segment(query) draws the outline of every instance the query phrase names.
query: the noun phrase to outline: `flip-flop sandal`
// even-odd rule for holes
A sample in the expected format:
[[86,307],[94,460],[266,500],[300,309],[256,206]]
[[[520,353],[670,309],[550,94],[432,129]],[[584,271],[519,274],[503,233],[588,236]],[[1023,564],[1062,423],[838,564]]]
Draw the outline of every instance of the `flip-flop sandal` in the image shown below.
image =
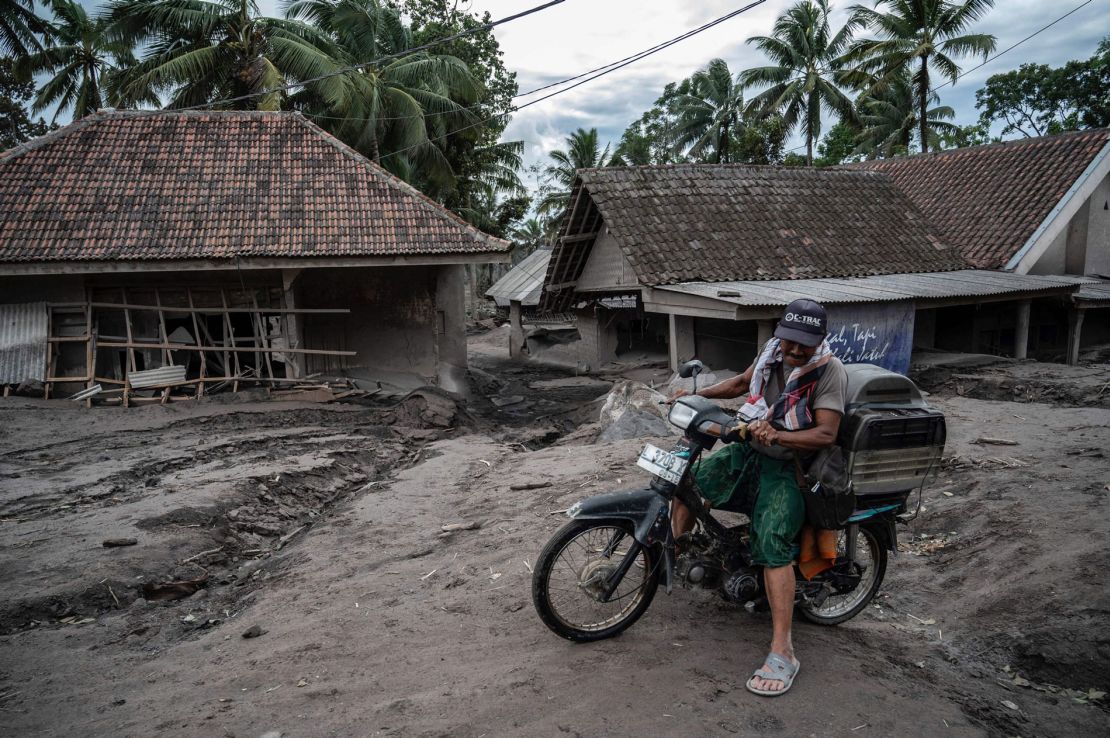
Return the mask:
[[[760,668],[756,670],[746,684],[746,688],[752,693],[762,696],[773,697],[782,695],[789,691],[800,668],[800,663],[796,659],[791,662],[779,654],[771,652],[766,659],[767,668]],[[760,689],[753,686],[753,680],[758,679],[779,681],[783,683],[783,688],[779,690],[772,690]]]

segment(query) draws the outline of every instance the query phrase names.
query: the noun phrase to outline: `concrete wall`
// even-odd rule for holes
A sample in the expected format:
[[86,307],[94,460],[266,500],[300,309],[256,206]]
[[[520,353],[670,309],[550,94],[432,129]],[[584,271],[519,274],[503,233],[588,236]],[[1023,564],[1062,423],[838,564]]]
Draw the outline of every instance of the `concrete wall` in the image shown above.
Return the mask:
[[437,384],[448,391],[466,394],[467,349],[465,327],[465,290],[467,279],[465,265],[446,265],[436,268],[436,338]]
[[597,372],[603,364],[615,362],[617,358],[618,334],[615,324],[617,317],[616,313],[601,306],[575,310],[576,323],[580,338],[576,345],[579,368],[584,371]]
[[758,348],[758,326],[756,321],[735,321],[706,318],[695,318],[693,322],[695,335],[695,356],[713,370],[728,369],[735,372],[742,372],[753,362]]
[[1047,275],[1060,274],[1087,275],[1110,275],[1110,174],[1103,180],[1089,198],[1079,209],[1064,228],[1058,233],[1044,253],[1030,269],[1031,274]]
[[1086,261],[1084,274],[1110,276],[1110,176],[1107,176],[1093,194],[1089,202],[1088,215]]
[[[350,308],[350,315],[309,315],[305,317],[304,339],[306,348],[357,352],[357,356],[332,359],[309,357],[305,371],[347,371],[351,376],[385,380],[401,387],[436,382],[438,377],[439,334],[448,330],[446,310],[441,314],[436,298],[439,275],[437,267],[391,267],[387,268],[342,268],[305,270],[293,285],[300,308]],[[453,298],[462,299],[464,280],[460,272],[454,275]],[[448,347],[447,352],[453,356],[454,348]]]

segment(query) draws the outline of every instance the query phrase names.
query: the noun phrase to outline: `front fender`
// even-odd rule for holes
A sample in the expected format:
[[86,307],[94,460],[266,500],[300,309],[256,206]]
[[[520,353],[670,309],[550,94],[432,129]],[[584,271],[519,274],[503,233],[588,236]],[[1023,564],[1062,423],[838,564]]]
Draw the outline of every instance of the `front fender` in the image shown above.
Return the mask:
[[668,503],[661,495],[650,489],[635,489],[637,490],[616,491],[594,496],[578,502],[571,506],[565,513],[570,517],[576,519],[620,519],[632,521],[634,528],[634,535],[637,540],[646,545],[660,542],[659,536],[652,535],[652,529],[661,516],[667,519]]
[[649,488],[604,493],[575,503],[565,513],[574,519],[629,520],[633,526],[635,539],[645,546],[661,545],[663,566],[661,573],[666,591],[670,593],[672,588],[674,565],[674,544],[669,515],[669,503],[663,496]]

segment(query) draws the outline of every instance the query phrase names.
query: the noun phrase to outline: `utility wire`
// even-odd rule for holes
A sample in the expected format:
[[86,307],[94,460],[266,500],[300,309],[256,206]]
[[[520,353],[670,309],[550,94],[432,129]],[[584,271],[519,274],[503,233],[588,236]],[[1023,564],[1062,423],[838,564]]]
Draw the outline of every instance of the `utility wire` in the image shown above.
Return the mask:
[[197,110],[219,105],[237,102],[279,92],[287,91],[382,63],[394,59],[402,57],[480,32],[485,31],[504,24],[533,14],[565,2],[565,0],[551,0],[546,3],[529,9],[452,35],[437,39],[401,52],[386,55],[371,61],[363,62],[345,67],[308,79],[230,98],[206,102],[177,110],[183,111]]
[[[672,38],[634,54],[578,74],[512,96],[513,99],[525,97],[587,77],[596,73],[613,71],[711,28],[724,22],[766,1],[760,0],[744,7],[708,22],[677,37]],[[485,102],[458,108],[457,110],[426,113],[422,117],[457,114],[464,111],[482,107]],[[383,117],[374,118],[378,121],[407,120],[418,116],[411,115],[407,116]],[[347,120],[348,118],[339,116],[311,115],[314,119],[337,120]],[[516,108],[521,109],[552,96],[549,95]],[[590,81],[585,79],[581,84]],[[579,85],[574,85],[567,90]]]
[[[657,45],[624,59],[617,63],[601,67],[595,74],[585,73],[577,77],[585,77],[574,84],[518,106],[502,113],[495,114],[448,133],[444,137],[451,136],[508,115],[569,91],[584,84],[611,73],[667,48],[728,20],[767,1],[765,0],[756,0],[756,1],[663,43]],[[383,155],[381,159],[407,152],[425,145],[424,142]]]
[[1073,14],[1092,2],[1094,0],[1087,0],[1077,6],[1067,13],[1002,51],[977,66],[963,72],[956,77],[955,80],[949,80],[933,88],[930,93],[935,92],[941,88],[953,83],[957,80],[995,60]]
[[[1059,17],[1038,30],[976,66],[961,73],[953,80],[949,80],[930,89],[929,95],[933,94],[938,90],[990,63],[1033,38],[1068,17],[1092,2],[1094,0],[1087,0],[1067,13]],[[787,154],[806,148],[806,144],[802,144],[786,151]]]

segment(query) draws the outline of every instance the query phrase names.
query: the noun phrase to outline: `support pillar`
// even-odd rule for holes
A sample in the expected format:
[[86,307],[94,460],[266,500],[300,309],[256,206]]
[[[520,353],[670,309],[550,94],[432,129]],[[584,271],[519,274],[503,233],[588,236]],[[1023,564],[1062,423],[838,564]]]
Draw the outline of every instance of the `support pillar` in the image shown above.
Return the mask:
[[465,330],[466,324],[466,285],[467,277],[465,265],[446,265],[438,268],[436,284],[436,373],[439,386],[448,391],[464,395],[468,393],[467,372],[467,354]]
[[758,355],[766,344],[773,336],[773,332],[778,321],[771,319],[757,320],[757,346],[756,351]]
[[1079,354],[1083,322],[1086,309],[1077,307],[1069,310],[1069,326],[1067,352],[1067,363],[1070,365],[1077,365]]
[[[299,349],[303,347],[304,322],[301,316],[289,312],[285,315],[286,323],[286,339],[289,344],[288,348]],[[295,283],[303,270],[298,269],[282,269],[283,303],[286,309],[297,309]],[[286,355],[286,365],[291,371],[294,377],[298,378],[305,375],[305,355],[296,353]],[[230,368],[225,366],[225,375],[230,374]]]
[[1016,324],[1014,338],[1014,357],[1017,359],[1026,359],[1028,354],[1028,342],[1030,322],[1031,300],[1022,300],[1018,304]]
[[688,316],[670,314],[669,319],[669,332],[668,341],[670,366],[673,371],[677,371],[680,365],[695,357],[696,349],[696,337],[693,318]]
[[509,341],[509,352],[510,358],[515,359],[523,358],[525,343],[522,321],[522,305],[520,301],[510,300],[509,313],[510,330]]

